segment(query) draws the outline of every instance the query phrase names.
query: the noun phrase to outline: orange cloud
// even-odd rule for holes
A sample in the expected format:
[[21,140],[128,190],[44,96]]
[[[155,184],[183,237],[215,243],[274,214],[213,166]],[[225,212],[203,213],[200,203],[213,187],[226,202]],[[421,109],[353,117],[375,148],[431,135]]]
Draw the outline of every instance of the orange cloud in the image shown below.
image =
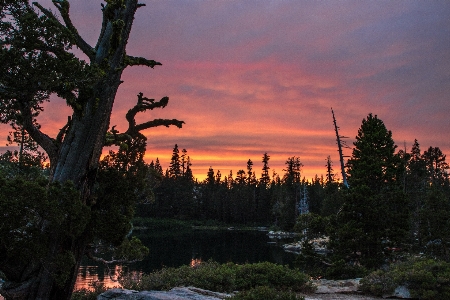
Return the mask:
[[[161,61],[163,65],[154,69],[135,67],[125,70],[114,107],[110,125],[122,131],[126,129],[125,114],[135,103],[139,92],[150,98],[170,97],[169,105],[162,110],[156,110],[137,116],[140,122],[156,118],[176,118],[187,122],[182,128],[153,128],[144,132],[148,139],[147,160],[159,158],[164,168],[168,168],[172,149],[176,142],[181,149],[186,148],[193,161],[194,176],[205,178],[209,165],[227,175],[231,168],[234,174],[240,169],[245,169],[247,160],[251,158],[258,176],[264,151],[271,155],[270,167],[281,174],[287,157],[299,156],[304,165],[302,174],[308,178],[325,173],[325,159],[330,154],[337,174],[339,165],[330,108],[334,108],[341,134],[346,135],[350,146],[364,117],[369,113],[377,114],[384,122],[401,149],[405,141],[408,151],[416,137],[424,150],[431,145],[440,147],[444,153],[450,153],[450,141],[448,137],[450,103],[449,96],[450,44],[450,2],[401,2],[385,1],[382,5],[369,1],[333,2],[299,1],[190,1],[169,0],[156,1],[138,10],[127,53]],[[95,44],[100,27],[100,1],[71,1],[71,15],[80,33],[89,43]],[[41,121],[44,130],[55,136],[71,111],[61,100],[46,105]],[[7,134],[7,127],[0,127],[0,136]],[[49,8],[51,0],[40,1]],[[352,150],[346,149],[345,154],[350,155]]]

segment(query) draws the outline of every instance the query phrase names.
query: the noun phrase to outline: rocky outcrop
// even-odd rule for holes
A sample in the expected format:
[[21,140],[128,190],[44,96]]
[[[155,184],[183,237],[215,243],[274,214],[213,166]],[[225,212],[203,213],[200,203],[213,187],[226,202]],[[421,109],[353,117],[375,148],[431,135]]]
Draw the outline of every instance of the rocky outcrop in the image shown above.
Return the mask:
[[[329,242],[329,237],[321,237],[323,238],[318,238],[310,240],[309,242],[315,252],[319,254],[325,254],[330,252],[327,248],[327,246]],[[291,252],[296,254],[300,254],[303,246],[301,241],[283,245],[284,250],[288,252]]]
[[392,297],[400,299],[412,299],[409,289],[405,286],[398,286],[391,295],[383,295],[383,298],[392,298]]
[[323,279],[319,280],[314,280],[312,285],[316,286],[315,294],[338,294],[336,293],[342,294],[355,293],[359,292],[359,283],[360,279],[338,280],[330,280]]
[[[359,289],[360,279],[338,280],[330,280],[322,279],[320,280],[314,280],[313,284],[316,288],[315,294],[349,294],[354,295],[361,294],[361,290]],[[408,299],[412,299],[410,292],[407,287],[403,286],[398,286],[393,293],[383,295],[383,298]]]
[[277,231],[269,231],[267,234],[269,238],[274,239],[279,239],[292,238],[299,235],[298,234],[298,233],[291,232]]
[[[219,293],[193,287],[178,287],[168,291],[144,291],[140,292],[131,290],[119,289],[111,289],[98,296],[97,300],[109,300],[113,299],[120,300],[208,300],[213,300],[226,299],[232,296],[232,294]],[[359,286],[360,279],[338,280],[330,280],[322,279],[320,280],[314,280],[313,285],[317,288],[314,294],[305,295],[305,300],[322,300],[329,299],[362,300],[383,299],[366,295],[362,295]],[[411,297],[408,289],[403,286],[399,286],[392,295],[384,295],[383,298],[411,299]]]
[[97,297],[97,300],[109,300],[113,299],[120,300],[189,300],[213,300],[224,299],[230,297],[232,295],[214,292],[192,287],[178,287],[168,291],[142,291],[140,292],[131,290],[119,289],[112,289],[105,292],[101,294]]

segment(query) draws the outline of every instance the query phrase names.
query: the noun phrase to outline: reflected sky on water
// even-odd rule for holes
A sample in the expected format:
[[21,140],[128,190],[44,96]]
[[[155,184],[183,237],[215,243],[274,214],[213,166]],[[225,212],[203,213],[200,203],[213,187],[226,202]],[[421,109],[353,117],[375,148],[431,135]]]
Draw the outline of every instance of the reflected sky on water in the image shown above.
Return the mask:
[[231,230],[188,230],[184,231],[170,231],[158,232],[140,231],[134,233],[150,250],[149,254],[143,261],[125,266],[112,266],[109,271],[102,265],[96,264],[88,260],[83,260],[77,279],[76,289],[89,288],[89,282],[98,281],[103,283],[108,287],[119,286],[119,283],[114,281],[122,271],[129,272],[148,273],[166,267],[178,267],[184,265],[196,266],[200,263],[211,259],[220,263],[231,262],[241,264],[267,261],[284,265],[292,265],[295,255],[284,252],[280,245],[293,241],[290,239],[271,239],[267,236],[267,232]]

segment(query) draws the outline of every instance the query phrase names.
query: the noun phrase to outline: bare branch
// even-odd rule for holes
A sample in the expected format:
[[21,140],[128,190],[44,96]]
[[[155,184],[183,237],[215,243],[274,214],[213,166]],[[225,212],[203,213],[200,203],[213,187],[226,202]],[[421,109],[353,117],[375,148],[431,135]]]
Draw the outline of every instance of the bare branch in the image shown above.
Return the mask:
[[163,97],[160,101],[156,102],[155,101],[154,99],[150,99],[146,97],[143,97],[143,93],[140,93],[136,96],[138,96],[138,103],[131,109],[127,112],[126,117],[130,127],[134,127],[136,123],[135,122],[135,117],[138,112],[144,112],[147,110],[152,110],[155,108],[159,108],[159,107],[163,108],[167,106],[169,99],[168,97]]
[[161,63],[156,61],[147,59],[142,57],[136,57],[127,55],[125,58],[124,62],[126,66],[138,66],[136,65],[147,66],[153,68],[157,65],[162,65]]
[[106,266],[110,264],[117,264],[128,263],[132,263],[140,261],[141,260],[135,259],[137,260],[118,259],[106,260],[104,259],[99,257],[93,256],[91,252],[87,252],[86,255],[88,258],[98,262],[100,262],[106,265]]
[[129,128],[126,132],[131,135],[135,132],[139,132],[140,131],[148,128],[160,126],[164,126],[169,127],[170,125],[174,125],[181,129],[183,121],[179,121],[175,119],[170,120],[164,119],[158,119],[140,124],[136,125],[135,117],[138,112],[144,112],[147,110],[152,110],[155,108],[163,108],[167,106],[169,99],[168,97],[163,97],[160,101],[154,102],[156,100],[143,97],[143,93],[138,93],[138,103],[131,109],[126,113],[126,118],[129,123]]
[[139,131],[150,128],[160,126],[164,126],[168,127],[171,125],[177,126],[178,128],[182,128],[182,125],[186,123],[185,122],[174,119],[171,120],[167,119],[154,119],[156,120],[146,122],[135,126],[135,128],[138,132]]
[[172,125],[182,128],[182,126],[186,122],[173,119],[157,119],[136,125],[135,115],[140,112],[144,112],[147,110],[152,110],[155,108],[163,108],[168,105],[169,97],[164,97],[159,101],[142,96],[144,94],[139,92],[137,104],[127,112],[126,116],[129,126],[126,132],[119,134],[114,125],[112,128],[107,134],[105,141],[105,146],[118,145],[122,142],[126,142],[131,143],[133,140],[140,139],[146,140],[146,138],[140,131],[153,127],[164,126],[168,127]]
[[65,134],[72,123],[72,120],[70,116],[68,116],[68,121],[65,126],[62,127],[64,128],[61,128],[56,138],[56,142],[59,144],[61,144]]
[[38,128],[33,124],[33,115],[31,109],[26,100],[21,100],[23,101],[19,101],[20,109],[23,119],[23,128],[26,130],[33,140],[45,150],[50,159],[50,163],[52,164],[56,158],[58,151],[58,147],[55,145],[54,140],[44,133]]
[[70,5],[67,0],[52,0],[53,4],[57,7],[66,25],[61,24],[54,14],[49,10],[43,7],[38,2],[33,2],[33,5],[37,6],[46,16],[54,20],[65,30],[69,30],[75,39],[75,44],[88,56],[91,61],[94,60],[95,54],[94,50],[79,34],[77,30],[73,24],[69,16],[69,11]]
[[106,137],[104,144],[105,146],[120,145],[121,143],[127,141],[125,142],[131,143],[133,139],[133,137],[126,133],[120,133],[115,129],[116,125],[114,125],[109,133],[108,131]]

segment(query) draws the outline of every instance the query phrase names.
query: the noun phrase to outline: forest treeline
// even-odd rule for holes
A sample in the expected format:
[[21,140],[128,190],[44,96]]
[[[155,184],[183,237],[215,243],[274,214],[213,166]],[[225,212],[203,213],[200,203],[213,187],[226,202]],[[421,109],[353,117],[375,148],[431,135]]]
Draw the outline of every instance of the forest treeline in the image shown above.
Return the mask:
[[[252,160],[248,159],[246,170],[224,174],[210,167],[205,180],[200,182],[193,177],[191,160],[186,149],[179,150],[178,145],[174,146],[169,167],[164,171],[158,159],[147,164],[143,159],[145,149],[121,147],[117,152],[112,151],[101,160],[94,197],[94,205],[117,205],[128,218],[134,214],[139,217],[170,218],[185,220],[213,220],[228,224],[244,224],[254,226],[269,226],[283,230],[294,230],[302,234],[306,241],[322,236],[328,236],[330,240],[328,247],[333,250],[334,261],[341,259],[345,262],[373,268],[406,252],[425,253],[448,261],[450,257],[450,185],[446,155],[437,147],[431,146],[422,151],[416,139],[409,151],[398,150],[392,138],[392,134],[378,117],[370,114],[362,121],[351,155],[346,165],[349,187],[345,186],[336,179],[330,158],[326,158],[325,176],[317,176],[309,181],[301,177],[302,164],[299,157],[288,157],[282,174],[270,173],[270,156],[267,152],[262,155],[260,177]],[[6,180],[17,176],[33,178],[48,176],[48,169],[41,167],[43,154],[33,147],[30,139],[20,151],[4,153],[0,158],[1,162],[0,175]],[[23,138],[19,129],[12,134],[11,142],[27,141],[27,137]]]
[[270,173],[270,157],[267,152],[262,155],[260,177],[253,162],[249,159],[245,170],[240,170],[234,175],[232,171],[225,175],[210,168],[204,181],[198,182],[192,175],[190,158],[185,148],[180,152],[177,144],[173,149],[169,167],[164,171],[158,159],[147,166],[152,170],[154,185],[152,201],[138,205],[137,214],[143,217],[158,217],[191,220],[215,220],[229,224],[268,225],[284,230],[295,230],[305,233],[305,237],[314,238],[323,235],[331,236],[331,247],[347,261],[359,262],[364,259],[366,265],[375,266],[384,258],[396,251],[407,251],[428,252],[433,255],[448,259],[450,242],[450,188],[446,155],[437,147],[431,146],[422,151],[417,139],[409,150],[398,149],[392,138],[392,134],[378,117],[370,114],[363,121],[358,133],[351,156],[346,165],[349,189],[337,181],[330,158],[326,158],[325,175],[308,180],[301,177],[302,164],[299,157],[288,157],[282,174]]

